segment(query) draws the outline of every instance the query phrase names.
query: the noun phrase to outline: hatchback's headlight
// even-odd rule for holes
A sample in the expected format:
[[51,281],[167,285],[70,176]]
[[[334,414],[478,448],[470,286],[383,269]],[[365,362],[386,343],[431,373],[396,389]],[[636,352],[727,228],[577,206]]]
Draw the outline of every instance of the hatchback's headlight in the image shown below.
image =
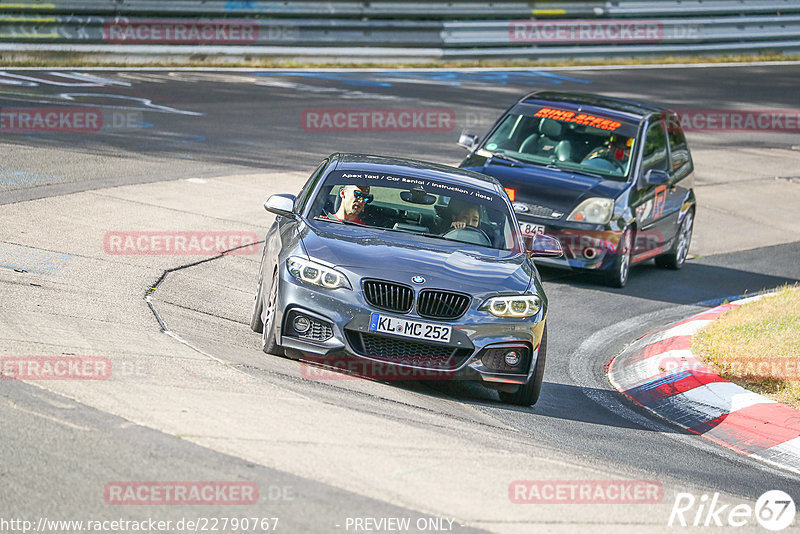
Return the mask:
[[330,289],[345,288],[352,289],[347,279],[343,274],[332,268],[313,261],[297,257],[290,257],[287,261],[287,267],[289,272],[293,277],[302,282]]
[[567,218],[568,221],[581,222],[595,224],[607,224],[611,219],[614,203],[613,199],[601,198],[588,198],[579,204]]
[[541,308],[542,301],[537,295],[521,295],[519,296],[502,296],[490,298],[479,307],[479,310],[487,311],[498,317],[524,318],[533,316],[537,314]]

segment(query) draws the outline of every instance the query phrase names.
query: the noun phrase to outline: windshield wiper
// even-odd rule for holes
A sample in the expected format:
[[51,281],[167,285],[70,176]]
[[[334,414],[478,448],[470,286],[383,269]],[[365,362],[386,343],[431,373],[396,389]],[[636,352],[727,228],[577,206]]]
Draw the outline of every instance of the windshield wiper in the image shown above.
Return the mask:
[[506,154],[495,152],[491,152],[491,159],[496,159],[507,162],[512,163],[518,164],[522,164],[529,163],[521,159],[506,155]]
[[552,161],[545,166],[548,168],[557,170],[568,173],[574,173],[581,174],[601,179],[603,179],[603,176],[598,174],[589,172],[582,169],[576,169],[560,165],[558,162],[552,162]]

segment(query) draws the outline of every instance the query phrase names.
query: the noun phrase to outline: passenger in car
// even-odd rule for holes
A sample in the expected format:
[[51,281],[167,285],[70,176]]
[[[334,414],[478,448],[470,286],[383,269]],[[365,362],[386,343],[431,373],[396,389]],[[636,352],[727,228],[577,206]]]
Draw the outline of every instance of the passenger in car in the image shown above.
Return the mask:
[[481,224],[481,213],[477,206],[473,205],[468,205],[453,215],[453,220],[450,224],[450,227],[458,230],[462,230],[468,226],[472,226],[476,228]]

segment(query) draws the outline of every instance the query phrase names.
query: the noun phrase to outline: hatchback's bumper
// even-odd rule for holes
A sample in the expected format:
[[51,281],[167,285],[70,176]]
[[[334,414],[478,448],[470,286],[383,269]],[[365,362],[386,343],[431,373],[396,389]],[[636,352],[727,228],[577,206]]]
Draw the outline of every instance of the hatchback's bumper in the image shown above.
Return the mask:
[[596,271],[603,270],[611,266],[619,249],[619,244],[623,233],[622,229],[614,229],[609,226],[591,225],[535,218],[518,215],[518,219],[522,222],[528,222],[544,226],[546,234],[558,239],[565,254],[558,258],[536,258],[535,263],[564,269],[575,269]]

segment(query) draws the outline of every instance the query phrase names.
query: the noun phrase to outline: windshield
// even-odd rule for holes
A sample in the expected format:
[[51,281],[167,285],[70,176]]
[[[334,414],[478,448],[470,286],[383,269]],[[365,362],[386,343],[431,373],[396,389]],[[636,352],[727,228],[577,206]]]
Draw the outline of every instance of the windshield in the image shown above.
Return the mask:
[[310,209],[309,219],[336,224],[351,224],[384,230],[416,234],[428,237],[472,244],[500,250],[516,250],[520,248],[514,220],[504,199],[498,194],[461,185],[455,186],[423,178],[356,171],[335,171],[329,175]]
[[527,163],[556,166],[565,170],[597,175],[617,180],[626,179],[629,173],[636,141],[637,125],[630,123],[624,123],[605,117],[547,107],[525,105],[513,110],[487,139],[478,154],[489,157],[493,154],[502,157]]

